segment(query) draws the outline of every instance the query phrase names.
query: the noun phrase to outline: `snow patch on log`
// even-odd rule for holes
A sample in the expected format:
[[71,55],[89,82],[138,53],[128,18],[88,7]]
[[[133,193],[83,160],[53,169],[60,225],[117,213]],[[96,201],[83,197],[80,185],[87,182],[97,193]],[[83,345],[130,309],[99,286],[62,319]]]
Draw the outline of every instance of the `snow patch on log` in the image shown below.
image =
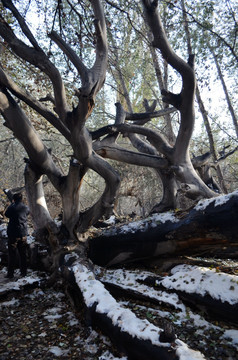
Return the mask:
[[234,196],[238,196],[238,190],[235,191],[231,193],[226,195],[222,195],[214,198],[202,200],[200,200],[196,206],[194,208],[195,210],[200,211],[205,210],[210,204],[214,202],[214,207],[222,205],[229,201],[230,198]]
[[78,285],[82,291],[83,296],[87,307],[92,307],[96,302],[97,304],[96,311],[105,314],[111,319],[113,324],[119,326],[121,330],[139,338],[139,339],[150,340],[152,344],[167,347],[170,343],[161,343],[159,340],[159,336],[161,329],[151,324],[146,320],[138,319],[133,312],[119,305],[115,299],[113,298],[100,281],[96,280],[91,271],[88,270],[85,266],[78,264],[73,267],[73,271]]
[[110,236],[116,234],[121,234],[134,233],[139,231],[141,232],[145,232],[152,228],[156,228],[159,224],[163,224],[169,221],[173,223],[177,223],[180,219],[177,219],[173,213],[168,212],[166,213],[158,214],[154,214],[144,219],[136,221],[120,226],[119,228],[115,227],[111,229],[104,230],[103,233],[106,236]]
[[238,303],[238,276],[219,272],[217,274],[216,269],[211,269],[203,267],[200,267],[183,264],[175,267],[171,270],[171,275],[158,282],[158,284],[162,284],[165,288],[178,290],[180,291],[184,291],[187,293],[194,293],[202,295],[202,296],[209,295],[214,299],[234,305]]

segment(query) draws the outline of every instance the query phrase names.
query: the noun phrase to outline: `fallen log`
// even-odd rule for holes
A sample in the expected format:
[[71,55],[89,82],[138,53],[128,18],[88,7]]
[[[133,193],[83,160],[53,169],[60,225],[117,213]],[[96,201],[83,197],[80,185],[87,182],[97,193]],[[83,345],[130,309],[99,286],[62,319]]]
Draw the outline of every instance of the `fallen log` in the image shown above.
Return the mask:
[[228,195],[221,196],[207,200],[202,200],[191,210],[185,214],[173,212],[159,214],[155,214],[146,219],[108,230],[105,230],[100,236],[89,239],[89,257],[95,263],[101,266],[109,266],[142,260],[160,258],[170,255],[175,256],[195,254],[198,255],[219,254],[219,256],[234,257],[238,257],[238,225],[237,221],[238,207],[238,190]]
[[88,324],[94,327],[98,327],[102,330],[104,334],[108,335],[121,352],[127,355],[129,360],[155,360],[159,359],[170,360],[181,360],[189,358],[191,360],[201,360],[206,358],[199,352],[189,349],[185,343],[176,338],[175,334],[167,328],[163,329],[156,327],[147,320],[137,318],[135,314],[130,310],[122,306],[114,299],[101,282],[96,278],[92,269],[92,265],[76,253],[66,255],[64,263],[61,267],[62,274],[66,280],[67,285],[72,287],[67,291],[75,305],[78,301],[80,295],[82,297],[87,309],[87,316]]

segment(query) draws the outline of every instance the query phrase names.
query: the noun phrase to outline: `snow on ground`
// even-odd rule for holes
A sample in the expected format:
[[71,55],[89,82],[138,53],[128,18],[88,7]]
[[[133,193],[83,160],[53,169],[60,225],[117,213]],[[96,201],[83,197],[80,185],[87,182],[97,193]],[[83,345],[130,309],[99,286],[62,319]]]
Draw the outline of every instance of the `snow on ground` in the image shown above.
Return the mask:
[[67,356],[65,355],[69,354],[69,350],[64,350],[61,348],[57,346],[53,346],[49,348],[49,352],[53,354],[57,357]]
[[[183,264],[174,267],[171,271],[172,276],[167,276],[156,281],[157,285],[162,284],[165,288],[185,291],[188,293],[195,293],[203,295],[209,295],[215,299],[233,305],[238,303],[238,276],[220,272],[213,268],[202,267]],[[116,270],[109,270],[102,272],[101,281],[108,282],[117,285],[125,289],[132,289],[141,293],[142,294],[148,294],[148,286],[142,283],[141,280],[143,280],[150,276],[154,277],[153,273],[143,271],[142,273],[138,270],[134,271],[120,269]],[[169,300],[167,292],[150,288],[150,298],[154,298],[174,306],[174,308],[184,311],[184,306],[178,298],[177,294],[169,293]]]
[[0,308],[3,308],[9,306],[17,306],[19,304],[19,300],[18,300],[14,298],[13,298],[9,301],[7,301],[0,303]]
[[49,309],[43,313],[43,315],[45,318],[46,319],[50,322],[60,318],[63,316],[59,313],[62,311],[62,307],[58,307],[60,306],[53,308]]
[[25,277],[20,277],[20,273],[18,269],[15,272],[15,277],[10,283],[5,277],[7,273],[7,269],[5,267],[0,273],[0,284],[1,282],[0,291],[0,295],[10,290],[20,290],[24,285],[36,283],[41,281],[42,280],[40,276],[39,276],[37,272],[33,272],[29,271],[29,275]]
[[[194,313],[181,302],[176,294],[154,289],[138,281],[154,275],[148,272],[119,270],[106,270],[101,280],[113,283],[127,289],[132,289],[151,298],[155,298],[163,304],[171,305],[171,311],[165,311],[160,309],[144,308],[154,316],[159,316],[172,321],[175,325],[183,327],[187,324],[194,329],[195,334],[202,338],[204,331],[211,329],[222,334],[220,338],[223,343],[233,345],[238,351],[238,329],[224,329],[209,322],[200,315]],[[167,346],[171,344],[160,343],[159,336],[161,329],[145,320],[138,319],[129,308],[130,303],[119,303],[115,301],[100,282],[82,265],[73,267],[77,281],[83,292],[88,307],[97,301],[97,311],[107,314],[113,322],[132,335],[145,339],[149,339],[154,344],[161,346]],[[168,289],[179,290],[203,295],[207,294],[218,300],[234,305],[238,303],[238,276],[226,274],[209,268],[185,265],[179,265],[172,270],[171,275],[157,281]],[[140,229],[146,230],[166,221],[176,222],[178,221],[172,213],[155,214],[145,220],[137,221],[121,227],[121,233],[134,232]],[[3,269],[0,273],[0,294],[11,289],[20,290],[22,286],[42,280],[36,272],[30,272],[26,278],[20,278],[10,282],[3,279],[7,269]],[[189,349],[185,343],[176,338],[177,354],[180,360],[192,360],[205,359],[200,352]],[[64,315],[64,309],[58,302],[64,295],[59,293],[58,298],[57,305],[45,311],[42,315],[48,322],[53,324]],[[200,201],[194,209],[203,210],[214,201],[214,206],[220,206],[229,200],[231,196],[238,196],[238,190],[234,193],[207,200]],[[97,345],[93,343],[97,336],[96,332],[92,331],[86,342],[79,337],[74,339],[80,346],[84,346],[92,354],[97,352]],[[67,355],[69,351],[59,343],[47,349],[56,357],[60,358]],[[126,357],[116,358],[109,351],[105,351],[98,359],[103,360],[126,360]],[[19,303],[14,297],[12,300],[0,303],[0,309],[7,307],[17,307]],[[69,326],[77,325],[78,321],[73,313],[67,312]],[[6,237],[6,225],[0,225],[0,233],[2,237]],[[39,336],[47,339],[47,331],[42,331]],[[43,294],[42,290],[37,289],[38,295]],[[31,242],[33,238],[29,236],[27,241]],[[114,222],[113,217],[108,223]],[[34,291],[30,296],[35,297]],[[136,306],[143,310],[143,306]]]

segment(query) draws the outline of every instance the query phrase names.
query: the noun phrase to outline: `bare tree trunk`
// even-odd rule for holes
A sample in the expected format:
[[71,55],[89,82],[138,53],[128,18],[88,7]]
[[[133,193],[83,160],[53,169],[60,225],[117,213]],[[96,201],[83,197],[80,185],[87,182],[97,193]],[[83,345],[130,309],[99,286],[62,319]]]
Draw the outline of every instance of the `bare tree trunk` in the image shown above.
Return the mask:
[[179,186],[173,173],[174,172],[159,171],[161,170],[157,169],[155,171],[160,178],[162,183],[163,188],[162,197],[159,203],[155,205],[152,209],[150,213],[159,213],[175,209],[178,207],[177,194],[179,187]]
[[237,138],[238,138],[238,120],[233,106],[230,98],[226,84],[222,73],[221,68],[218,61],[217,57],[215,54],[214,50],[211,48],[210,49],[212,54],[215,62],[219,77],[222,84],[223,89],[227,103],[229,111],[231,115],[233,123]]
[[70,235],[70,238],[73,239],[75,238],[75,226],[79,220],[80,202],[80,189],[81,181],[86,171],[82,165],[80,165],[76,159],[71,159],[70,164],[69,171],[61,194],[62,198],[63,216],[63,223],[66,227]]

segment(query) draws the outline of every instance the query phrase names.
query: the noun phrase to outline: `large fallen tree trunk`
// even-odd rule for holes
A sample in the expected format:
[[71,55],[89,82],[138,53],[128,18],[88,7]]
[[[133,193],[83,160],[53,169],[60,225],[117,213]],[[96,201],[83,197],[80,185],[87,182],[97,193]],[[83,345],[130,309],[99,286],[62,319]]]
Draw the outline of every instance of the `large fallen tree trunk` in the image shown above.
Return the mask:
[[165,255],[177,256],[181,255],[198,254],[213,254],[218,250],[219,256],[238,257],[238,225],[237,221],[238,207],[238,190],[230,194],[207,200],[202,200],[191,210],[187,213],[173,213],[155,214],[146,220],[133,223],[111,230],[105,230],[99,237],[93,238],[89,241],[89,255],[92,261],[97,264],[103,266],[107,266],[141,260],[160,258]]

